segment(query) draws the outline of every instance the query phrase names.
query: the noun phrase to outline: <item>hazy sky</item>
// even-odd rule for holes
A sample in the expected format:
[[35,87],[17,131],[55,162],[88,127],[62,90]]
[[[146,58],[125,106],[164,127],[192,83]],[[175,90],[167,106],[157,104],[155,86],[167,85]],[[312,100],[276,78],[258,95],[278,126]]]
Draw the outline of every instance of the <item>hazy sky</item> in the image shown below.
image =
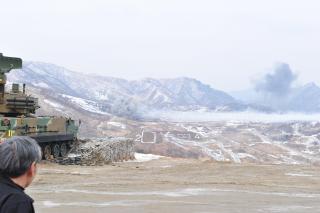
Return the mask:
[[293,70],[299,73],[299,82],[315,81],[320,86],[320,0],[196,0],[192,1],[184,0],[82,0],[13,0],[7,1],[1,0],[0,51],[9,56],[19,56],[26,60],[44,61],[54,63],[76,71],[96,73],[130,79],[149,77],[164,78],[182,76],[194,77],[219,89],[229,91],[250,88],[251,81],[272,68],[275,62],[288,62]]

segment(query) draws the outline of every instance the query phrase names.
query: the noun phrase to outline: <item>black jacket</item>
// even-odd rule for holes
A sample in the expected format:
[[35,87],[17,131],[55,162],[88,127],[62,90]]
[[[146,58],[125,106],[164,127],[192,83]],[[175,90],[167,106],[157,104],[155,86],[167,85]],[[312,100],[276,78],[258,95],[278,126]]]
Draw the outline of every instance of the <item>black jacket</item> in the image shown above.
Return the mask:
[[24,193],[24,189],[18,185],[14,183],[11,179],[0,175],[0,213],[34,213],[33,201],[34,200]]

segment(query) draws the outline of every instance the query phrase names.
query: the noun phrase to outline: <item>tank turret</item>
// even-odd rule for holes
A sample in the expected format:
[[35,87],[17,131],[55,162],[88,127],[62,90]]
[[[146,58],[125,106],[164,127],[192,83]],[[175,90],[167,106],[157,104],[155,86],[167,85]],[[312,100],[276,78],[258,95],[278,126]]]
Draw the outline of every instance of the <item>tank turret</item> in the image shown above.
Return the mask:
[[25,83],[20,90],[20,85],[16,83],[12,84],[12,88],[10,91],[6,91],[5,87],[6,85],[6,73],[9,73],[13,69],[18,69],[22,68],[22,59],[13,57],[9,57],[3,56],[0,52],[0,115],[5,116],[12,116],[16,117],[21,116],[30,116],[30,114],[34,114],[37,108],[39,108],[38,103],[38,99],[28,95],[26,95],[25,90]]

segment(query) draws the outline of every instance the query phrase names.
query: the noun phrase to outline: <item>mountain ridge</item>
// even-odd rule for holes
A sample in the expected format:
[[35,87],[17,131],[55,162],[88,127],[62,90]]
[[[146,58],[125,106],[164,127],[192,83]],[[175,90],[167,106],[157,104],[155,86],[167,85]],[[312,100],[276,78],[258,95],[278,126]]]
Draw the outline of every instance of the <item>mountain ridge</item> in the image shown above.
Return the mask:
[[72,71],[56,65],[40,62],[25,62],[22,70],[12,72],[8,75],[8,79],[13,82],[25,83],[39,89],[52,91],[58,94],[71,96],[97,102],[100,107],[108,112],[112,112],[112,105],[118,102],[124,102],[132,108],[151,109],[189,110],[204,108],[212,110],[223,108],[231,111],[245,108],[231,96],[224,92],[213,88],[195,79],[184,77],[169,79],[162,79],[146,78],[139,80],[133,80],[131,81],[119,78],[104,76],[85,74]]
[[63,67],[48,63],[40,62],[25,62],[22,70],[13,70],[8,76],[8,80],[12,82],[26,83],[29,86],[42,90],[56,100],[60,100],[61,103],[68,103],[83,106],[87,109],[101,113],[111,113],[119,116],[140,117],[146,110],[158,110],[189,111],[200,110],[216,112],[234,111],[236,112],[250,110],[266,113],[273,112],[287,112],[291,111],[312,113],[316,112],[320,112],[320,88],[314,83],[310,83],[303,86],[294,88],[284,97],[272,97],[267,94],[262,94],[252,89],[243,92],[233,93],[232,96],[225,92],[214,88],[196,79],[187,77],[155,79],[156,78],[144,78],[140,80],[130,80],[94,74],[85,74],[69,70]]

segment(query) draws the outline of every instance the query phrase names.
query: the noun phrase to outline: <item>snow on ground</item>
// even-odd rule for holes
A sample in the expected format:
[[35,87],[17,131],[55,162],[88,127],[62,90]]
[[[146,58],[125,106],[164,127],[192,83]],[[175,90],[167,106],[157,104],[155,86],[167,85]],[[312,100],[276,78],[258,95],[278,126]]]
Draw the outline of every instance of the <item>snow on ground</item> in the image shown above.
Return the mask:
[[33,86],[37,87],[46,88],[46,89],[50,88],[49,85],[43,82],[39,82],[41,83],[33,83],[32,82]]
[[[258,122],[242,122],[242,124],[237,122],[228,122],[216,123],[193,122],[183,123],[180,122],[175,124],[175,128],[178,133],[174,133],[168,132],[162,135],[163,140],[170,143],[183,150],[191,150],[200,156],[203,155],[211,158],[216,161],[231,161],[236,163],[253,162],[276,164],[282,163],[285,164],[317,164],[320,160],[319,154],[320,150],[320,123],[316,122],[312,123],[312,129],[309,122],[266,123]],[[191,137],[182,137],[179,135],[188,135]]]
[[274,122],[281,122],[302,121],[320,121],[320,114],[314,114],[292,113],[287,113],[283,114],[277,113],[261,113],[248,111],[242,112],[221,112],[187,111],[151,111],[144,116],[147,118],[159,118],[162,120],[180,122],[194,122],[217,121],[222,121],[237,122],[241,121],[246,122],[267,122],[265,123]]
[[111,121],[107,122],[107,124],[113,126],[118,127],[122,129],[126,129],[126,125],[120,122],[116,122]]
[[240,159],[243,158],[251,158],[256,160],[257,158],[254,156],[250,154],[246,153],[239,153],[237,154]]
[[290,176],[305,177],[311,177],[314,175],[308,174],[294,173],[287,173],[284,175]]
[[61,104],[51,101],[47,99],[44,99],[44,101],[45,103],[50,105],[51,106],[55,108],[60,108],[60,109],[64,108]]
[[87,111],[99,114],[108,115],[109,115],[109,113],[101,111],[97,105],[96,102],[89,100],[84,99],[76,97],[63,94],[62,97],[67,98],[72,102],[76,104],[83,109]]
[[135,153],[135,158],[134,162],[144,162],[148,161],[155,160],[162,158],[163,156],[151,154]]

